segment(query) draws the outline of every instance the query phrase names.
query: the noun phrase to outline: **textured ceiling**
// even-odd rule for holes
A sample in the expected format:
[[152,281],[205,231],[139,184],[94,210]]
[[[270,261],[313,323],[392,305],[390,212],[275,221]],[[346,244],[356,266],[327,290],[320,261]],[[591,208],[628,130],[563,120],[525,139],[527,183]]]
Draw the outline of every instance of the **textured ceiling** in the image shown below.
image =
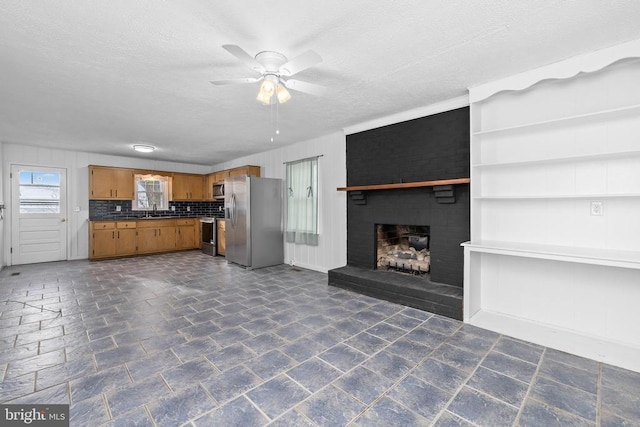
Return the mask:
[[[159,147],[149,158],[209,165],[324,135],[363,122],[428,105],[465,94],[467,87],[640,37],[640,0],[433,0],[411,1],[329,0],[310,2],[295,0],[250,1],[88,0],[1,0],[0,5],[0,141],[135,157],[130,147],[135,143],[147,143]],[[210,80],[256,76],[220,46],[236,43],[252,55],[264,50],[278,50],[290,59],[312,48],[322,56],[323,62],[296,75],[297,79],[330,87],[329,93],[321,98],[292,91],[292,100],[276,108],[259,104],[255,99],[259,84],[212,86]],[[277,124],[280,134],[270,141]]]

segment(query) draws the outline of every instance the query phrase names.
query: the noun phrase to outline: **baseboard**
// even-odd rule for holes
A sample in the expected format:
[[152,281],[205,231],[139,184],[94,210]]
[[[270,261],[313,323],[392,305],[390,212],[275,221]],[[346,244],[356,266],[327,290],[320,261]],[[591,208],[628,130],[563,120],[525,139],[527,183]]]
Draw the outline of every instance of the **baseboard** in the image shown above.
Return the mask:
[[640,373],[640,347],[629,344],[607,340],[601,337],[586,335],[577,332],[503,314],[482,310],[473,315],[469,320],[470,324],[499,333],[534,343],[598,361],[631,370]]

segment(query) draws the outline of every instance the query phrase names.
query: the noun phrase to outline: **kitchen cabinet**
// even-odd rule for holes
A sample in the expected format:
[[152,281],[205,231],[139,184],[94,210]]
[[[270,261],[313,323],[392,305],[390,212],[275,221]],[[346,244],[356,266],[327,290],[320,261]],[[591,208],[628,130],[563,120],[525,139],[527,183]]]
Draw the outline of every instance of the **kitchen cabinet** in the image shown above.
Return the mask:
[[205,200],[209,201],[213,200],[213,184],[217,182],[216,173],[212,173],[207,175],[204,177],[204,184],[203,195]]
[[116,241],[115,237],[116,231],[115,222],[92,222],[90,230],[90,259],[112,257],[116,255]]
[[254,166],[248,165],[232,169],[220,171],[209,174],[204,177],[204,185],[203,196],[205,200],[214,200],[213,191],[213,184],[223,182],[225,178],[232,176],[251,175],[260,177],[260,166]]
[[90,259],[108,258],[118,256],[132,255],[137,253],[137,246],[136,225],[135,221],[118,222],[110,221],[91,222],[90,235]]
[[115,221],[90,221],[89,245],[90,249],[90,259],[112,258],[121,256],[140,255],[179,250],[196,249],[200,247],[200,221],[195,218],[175,218],[159,219],[154,218],[150,219],[138,219]]
[[203,175],[190,174],[174,173],[173,175],[172,190],[172,200],[187,201],[203,201]]
[[138,232],[138,249],[139,253],[147,253],[171,251],[176,249],[176,242],[175,219],[150,219],[148,220],[141,220],[137,222]]
[[220,255],[225,256],[226,249],[226,239],[225,234],[226,220],[216,220],[217,228],[217,254]]
[[137,232],[136,221],[118,221],[116,224],[116,231],[115,235],[116,243],[116,255],[121,256],[137,254]]
[[193,249],[199,247],[199,242],[197,238],[198,234],[199,222],[192,218],[181,218],[176,220],[176,249]]
[[230,177],[237,176],[247,175],[260,177],[260,166],[245,165],[247,166],[243,166],[235,168],[234,168],[228,171]]
[[109,199],[118,200],[134,200],[134,171],[131,169],[97,166],[91,165],[89,168],[89,198],[95,200],[105,200]]

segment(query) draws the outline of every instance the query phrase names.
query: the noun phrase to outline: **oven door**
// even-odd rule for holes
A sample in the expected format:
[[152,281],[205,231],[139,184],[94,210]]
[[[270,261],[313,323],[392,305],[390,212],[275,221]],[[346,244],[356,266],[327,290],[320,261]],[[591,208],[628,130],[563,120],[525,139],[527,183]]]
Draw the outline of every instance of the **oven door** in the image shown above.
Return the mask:
[[214,218],[202,218],[201,221],[202,236],[201,237],[201,251],[209,255],[216,255],[216,222]]

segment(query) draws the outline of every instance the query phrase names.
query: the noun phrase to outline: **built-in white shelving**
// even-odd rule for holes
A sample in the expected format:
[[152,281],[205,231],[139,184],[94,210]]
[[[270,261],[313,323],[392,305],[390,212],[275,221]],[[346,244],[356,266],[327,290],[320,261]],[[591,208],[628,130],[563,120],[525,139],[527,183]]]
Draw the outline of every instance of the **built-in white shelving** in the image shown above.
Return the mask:
[[639,104],[622,107],[568,116],[517,125],[494,129],[473,132],[473,135],[477,136],[504,132],[517,131],[523,131],[529,128],[541,126],[546,127],[556,124],[560,124],[564,122],[575,121],[589,119],[605,119],[609,116],[616,116],[625,113],[638,113],[640,110],[640,104]]
[[619,267],[620,268],[640,269],[640,251],[610,250],[599,248],[590,248],[516,242],[494,241],[482,241],[474,243],[467,242],[462,245],[475,252],[496,254],[500,255],[525,257],[567,262]]
[[464,318],[466,322],[620,366],[640,371],[640,233],[640,91],[636,90],[640,75],[640,44],[638,40],[470,89],[471,111],[471,240],[465,243]]
[[640,150],[629,150],[625,151],[600,153],[572,156],[563,156],[552,158],[535,159],[509,162],[481,163],[473,164],[472,167],[477,168],[491,168],[512,167],[516,167],[534,165],[540,165],[573,162],[581,162],[597,160],[617,159],[618,158],[622,159],[625,158],[640,156]]
[[515,195],[489,196],[481,196],[473,197],[474,200],[533,200],[540,199],[538,200],[550,199],[548,200],[557,199],[565,200],[572,199],[592,199],[615,198],[636,198],[640,197],[640,193],[623,193],[621,194],[562,194],[532,195],[530,196],[513,194]]

